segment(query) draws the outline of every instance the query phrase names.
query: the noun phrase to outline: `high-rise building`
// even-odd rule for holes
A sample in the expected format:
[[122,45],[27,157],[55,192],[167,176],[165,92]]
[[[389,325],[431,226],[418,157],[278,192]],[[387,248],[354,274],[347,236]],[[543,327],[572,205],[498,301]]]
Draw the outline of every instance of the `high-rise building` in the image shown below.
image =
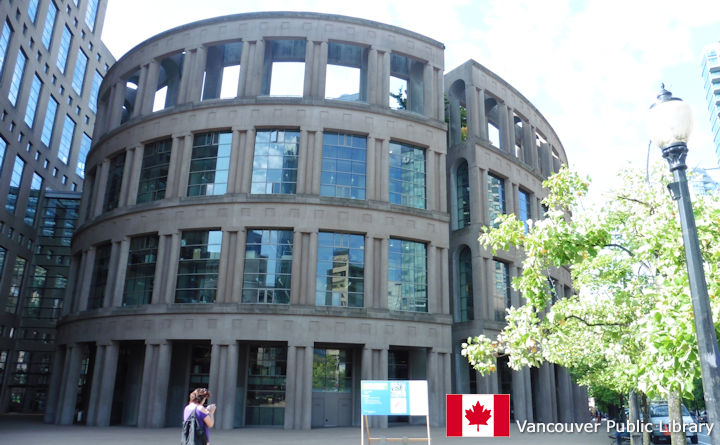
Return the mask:
[[70,243],[83,183],[86,157],[90,149],[100,83],[114,60],[100,40],[107,0],[0,0],[0,412],[11,411],[42,413],[45,409],[55,343],[55,325],[60,315],[70,262]]
[[720,165],[720,42],[718,42],[704,47],[701,64],[702,74],[710,118],[716,157],[719,167]]
[[[216,427],[277,426],[292,429],[360,424],[360,379],[428,380],[431,423],[442,424],[446,392],[510,392],[514,418],[543,421],[574,420],[587,415],[587,398],[564,371],[548,364],[534,371],[511,372],[510,368],[480,379],[459,356],[461,339],[471,334],[495,334],[503,327],[506,308],[522,301],[509,283],[521,268],[521,253],[485,251],[476,243],[477,231],[501,213],[514,212],[524,220],[542,218],[542,181],[568,160],[558,137],[539,111],[508,83],[472,60],[445,75],[442,43],[399,27],[348,17],[308,12],[240,14],[194,22],[159,34],[135,47],[109,70],[100,88],[94,146],[88,157],[86,180],[72,252],[72,264],[45,419],[56,423],[117,424],[157,427],[180,425],[183,404],[194,387],[209,386],[217,406]],[[569,273],[561,268],[547,277],[558,298],[571,294]],[[371,420],[375,426],[418,419],[396,416]]]

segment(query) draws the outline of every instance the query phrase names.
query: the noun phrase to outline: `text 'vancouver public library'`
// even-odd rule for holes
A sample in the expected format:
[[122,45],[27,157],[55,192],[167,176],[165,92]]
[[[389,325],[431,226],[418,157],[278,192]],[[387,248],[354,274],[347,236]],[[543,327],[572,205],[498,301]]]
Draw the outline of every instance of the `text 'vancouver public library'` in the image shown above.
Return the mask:
[[[514,373],[502,365],[499,373],[480,378],[458,352],[467,335],[496,334],[503,325],[505,307],[520,304],[520,296],[510,288],[510,279],[519,273],[521,254],[501,251],[495,256],[477,245],[477,233],[500,213],[513,212],[523,219],[541,217],[542,180],[567,161],[562,145],[540,112],[508,84],[472,59],[444,76],[443,44],[416,33],[367,20],[311,13],[256,13],[205,20],[164,32],[135,47],[110,69],[101,85],[92,150],[89,154],[64,315],[60,323],[45,420],[59,423],[120,424],[156,427],[177,425],[191,388],[208,386],[218,407],[215,424],[222,429],[266,424],[292,428],[359,425],[360,379],[428,379],[431,423],[444,423],[445,393],[511,393],[514,418],[538,421],[570,421],[587,414],[586,393],[572,383],[566,370],[550,365]],[[551,276],[559,298],[570,293],[568,271],[558,270]],[[377,426],[416,419],[374,418]]]

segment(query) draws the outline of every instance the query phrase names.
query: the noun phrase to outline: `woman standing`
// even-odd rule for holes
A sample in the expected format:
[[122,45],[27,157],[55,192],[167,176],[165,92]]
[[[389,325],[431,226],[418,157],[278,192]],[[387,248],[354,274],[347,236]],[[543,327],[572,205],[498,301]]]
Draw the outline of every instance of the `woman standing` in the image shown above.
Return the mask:
[[185,437],[189,430],[184,426],[193,414],[204,429],[204,443],[195,443],[195,445],[209,445],[209,429],[214,426],[214,413],[216,409],[215,405],[211,404],[206,407],[204,406],[210,397],[210,392],[205,388],[197,388],[189,395],[189,404],[185,407],[183,417],[183,425],[184,423],[183,434],[185,443],[193,444],[195,438]]

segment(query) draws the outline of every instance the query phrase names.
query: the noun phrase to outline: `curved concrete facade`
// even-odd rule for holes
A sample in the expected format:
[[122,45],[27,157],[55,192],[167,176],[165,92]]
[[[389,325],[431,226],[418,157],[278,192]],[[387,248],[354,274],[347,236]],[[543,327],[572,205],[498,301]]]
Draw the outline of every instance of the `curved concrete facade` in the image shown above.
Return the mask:
[[[94,145],[88,159],[79,228],[73,240],[73,263],[63,319],[58,328],[58,352],[46,420],[60,423],[117,424],[160,427],[178,425],[189,388],[208,385],[218,406],[216,425],[222,429],[266,424],[292,429],[360,424],[360,379],[428,379],[431,424],[444,423],[444,395],[454,391],[503,389],[502,379],[470,380],[456,350],[462,336],[501,329],[502,321],[491,319],[493,261],[499,260],[515,275],[521,258],[513,252],[495,258],[477,248],[476,231],[488,221],[488,173],[507,187],[503,211],[518,211],[514,194],[518,187],[531,193],[533,214],[538,214],[542,180],[567,159],[557,137],[538,111],[509,85],[472,61],[443,77],[443,45],[426,37],[388,25],[343,16],[282,12],[233,15],[189,24],[158,35],[135,47],[111,68],[101,86]],[[516,417],[532,419],[533,406],[548,402],[555,420],[563,403],[528,372],[512,379]],[[472,249],[473,320],[463,320],[458,295],[457,254],[464,244]],[[468,163],[471,218],[458,230],[456,172],[462,158]],[[508,149],[514,114],[523,120],[519,151]],[[396,417],[371,419],[374,426],[418,420]],[[445,115],[445,87],[450,101],[450,153]],[[541,377],[570,385],[550,369]],[[493,146],[487,121],[498,130],[499,143]],[[554,278],[566,288],[570,278],[561,270]],[[352,78],[348,92],[334,92]],[[464,96],[460,98],[456,80],[464,82]],[[563,400],[576,396],[568,385]],[[467,110],[467,126],[457,110]]]

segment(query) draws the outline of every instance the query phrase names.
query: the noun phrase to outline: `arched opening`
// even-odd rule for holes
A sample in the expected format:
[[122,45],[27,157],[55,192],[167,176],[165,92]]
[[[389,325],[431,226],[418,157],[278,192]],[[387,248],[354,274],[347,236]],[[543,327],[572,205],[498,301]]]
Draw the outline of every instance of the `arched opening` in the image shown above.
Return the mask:
[[500,112],[498,102],[495,98],[486,95],[484,102],[486,120],[486,124],[488,140],[493,147],[500,148]]
[[447,113],[446,118],[449,128],[448,136],[450,146],[460,143],[466,140],[468,135],[467,116],[466,101],[465,82],[462,80],[457,80],[452,85],[449,90],[446,100]]

